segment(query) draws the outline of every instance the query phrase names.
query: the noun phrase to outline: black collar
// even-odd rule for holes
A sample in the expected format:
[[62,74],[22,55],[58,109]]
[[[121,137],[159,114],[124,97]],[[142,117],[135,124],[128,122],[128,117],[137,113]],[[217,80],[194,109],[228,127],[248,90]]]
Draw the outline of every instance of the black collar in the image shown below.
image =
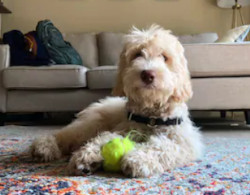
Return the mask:
[[167,119],[165,122],[163,119],[154,117],[146,117],[139,115],[133,114],[132,112],[128,112],[128,120],[133,121],[140,123],[143,123],[150,127],[153,127],[161,125],[169,126],[174,125],[180,125],[182,123],[183,119],[181,118],[175,117],[177,118]]

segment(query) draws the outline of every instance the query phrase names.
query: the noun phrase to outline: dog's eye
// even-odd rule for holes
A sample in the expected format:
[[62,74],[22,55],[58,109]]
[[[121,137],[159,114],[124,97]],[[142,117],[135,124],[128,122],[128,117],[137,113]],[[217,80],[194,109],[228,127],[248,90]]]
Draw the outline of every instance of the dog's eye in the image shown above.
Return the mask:
[[137,57],[142,57],[143,55],[141,51],[139,51],[134,55],[134,59],[139,58]]
[[167,62],[168,61],[168,57],[166,55],[162,54],[162,56],[165,62]]

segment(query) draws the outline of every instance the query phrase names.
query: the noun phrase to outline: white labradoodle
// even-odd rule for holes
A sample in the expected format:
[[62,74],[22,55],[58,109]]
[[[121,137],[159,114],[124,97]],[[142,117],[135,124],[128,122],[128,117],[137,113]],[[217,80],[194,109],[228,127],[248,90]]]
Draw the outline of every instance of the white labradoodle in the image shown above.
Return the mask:
[[193,124],[189,117],[188,107],[185,103],[192,95],[192,90],[190,78],[186,60],[184,56],[184,50],[177,38],[168,31],[156,25],[152,25],[149,29],[141,31],[135,28],[126,37],[125,45],[120,57],[119,69],[117,82],[112,94],[119,96],[126,96],[126,98],[118,97],[108,97],[97,103],[94,103],[78,114],[78,118],[71,124],[64,128],[56,134],[36,139],[31,147],[31,153],[34,158],[41,161],[51,161],[59,158],[63,155],[68,155],[72,153],[68,168],[70,174],[75,175],[90,174],[97,170],[101,165],[103,160],[100,150],[103,145],[114,138],[125,136],[133,129],[147,135],[148,139],[144,142],[138,142],[134,150],[128,153],[122,158],[121,165],[121,169],[125,175],[135,177],[146,177],[157,174],[160,174],[169,169],[171,169],[197,159],[202,155],[203,146],[200,132]]

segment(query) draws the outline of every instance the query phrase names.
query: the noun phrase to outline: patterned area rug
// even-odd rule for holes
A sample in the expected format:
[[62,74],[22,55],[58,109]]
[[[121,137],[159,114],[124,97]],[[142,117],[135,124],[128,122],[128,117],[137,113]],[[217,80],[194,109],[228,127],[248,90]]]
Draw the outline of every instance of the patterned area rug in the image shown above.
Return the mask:
[[111,175],[103,173],[99,173],[91,176],[73,177],[68,177],[64,174],[67,163],[66,159],[51,163],[33,163],[27,154],[27,149],[34,138],[35,137],[52,131],[44,130],[39,130],[34,127],[26,127],[9,126],[0,128],[0,195],[11,194],[111,194],[175,194],[179,195],[186,194],[203,194],[208,195],[231,194],[250,194],[250,140],[245,138],[220,138],[208,137],[205,139],[206,147],[205,157],[200,161],[193,162],[183,167],[170,171],[166,172],[160,176],[147,178],[128,179],[120,175]]

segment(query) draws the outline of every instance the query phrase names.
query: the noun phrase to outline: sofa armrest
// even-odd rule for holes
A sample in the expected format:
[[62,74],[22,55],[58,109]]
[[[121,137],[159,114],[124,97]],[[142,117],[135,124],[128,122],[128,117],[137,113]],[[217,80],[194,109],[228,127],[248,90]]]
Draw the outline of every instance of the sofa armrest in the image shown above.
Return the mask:
[[9,45],[0,45],[0,70],[7,68],[10,64],[10,50]]
[[3,70],[9,66],[10,64],[10,50],[9,45],[0,45],[0,112],[6,112],[6,91],[3,85]]
[[189,68],[192,77],[196,77],[229,76],[250,76],[250,65],[249,67],[250,59],[250,43],[213,43],[211,44],[184,44],[186,59],[187,57]]

